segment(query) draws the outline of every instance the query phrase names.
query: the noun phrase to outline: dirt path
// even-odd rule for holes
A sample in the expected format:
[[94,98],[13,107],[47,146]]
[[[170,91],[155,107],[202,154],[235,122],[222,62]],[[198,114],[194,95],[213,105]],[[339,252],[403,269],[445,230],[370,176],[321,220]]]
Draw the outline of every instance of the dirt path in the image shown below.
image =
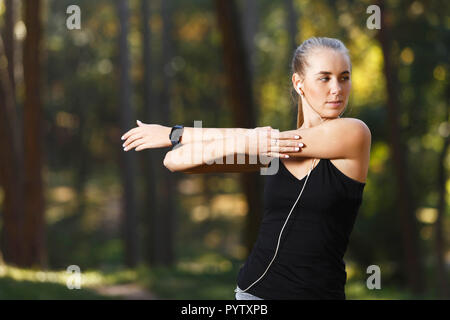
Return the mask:
[[123,284],[110,286],[106,286],[94,288],[96,292],[102,295],[114,297],[119,297],[126,300],[154,300],[158,298],[152,293],[138,285],[139,284],[131,283],[129,284]]

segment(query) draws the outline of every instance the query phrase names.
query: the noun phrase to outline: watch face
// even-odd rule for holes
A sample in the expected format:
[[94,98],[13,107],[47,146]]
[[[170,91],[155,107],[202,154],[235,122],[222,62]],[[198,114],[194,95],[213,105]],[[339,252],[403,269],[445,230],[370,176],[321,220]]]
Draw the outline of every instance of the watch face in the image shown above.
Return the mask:
[[173,127],[171,131],[170,138],[172,145],[179,143],[180,138],[182,135],[183,131],[183,127],[178,125],[177,125]]
[[175,139],[179,139],[179,138],[181,135],[181,129],[175,129],[173,132],[172,138]]

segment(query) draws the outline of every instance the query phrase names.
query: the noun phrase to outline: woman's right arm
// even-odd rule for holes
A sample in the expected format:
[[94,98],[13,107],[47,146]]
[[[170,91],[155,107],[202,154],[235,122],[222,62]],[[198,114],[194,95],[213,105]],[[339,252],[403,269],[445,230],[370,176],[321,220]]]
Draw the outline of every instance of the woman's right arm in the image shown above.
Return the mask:
[[[213,140],[202,142],[194,142],[185,144],[181,144],[167,153],[164,159],[164,166],[172,172],[195,173],[224,172],[238,172],[253,171],[265,165],[256,159],[256,163],[250,165],[250,156],[245,153],[245,150],[238,151],[236,147],[230,142],[235,140],[229,137],[221,140]],[[236,161],[239,156],[241,159],[240,164]]]

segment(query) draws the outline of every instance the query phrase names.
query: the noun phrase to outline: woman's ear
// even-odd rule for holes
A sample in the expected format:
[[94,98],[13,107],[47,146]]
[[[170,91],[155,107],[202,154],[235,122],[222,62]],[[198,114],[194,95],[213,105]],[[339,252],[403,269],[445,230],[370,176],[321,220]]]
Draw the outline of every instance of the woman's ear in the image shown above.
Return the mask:
[[294,87],[296,91],[299,95],[304,95],[304,93],[302,89],[303,85],[303,78],[298,75],[298,73],[294,73],[292,77],[292,82]]
[[298,93],[303,96],[304,96],[303,86],[303,82],[302,80],[298,82],[297,87]]

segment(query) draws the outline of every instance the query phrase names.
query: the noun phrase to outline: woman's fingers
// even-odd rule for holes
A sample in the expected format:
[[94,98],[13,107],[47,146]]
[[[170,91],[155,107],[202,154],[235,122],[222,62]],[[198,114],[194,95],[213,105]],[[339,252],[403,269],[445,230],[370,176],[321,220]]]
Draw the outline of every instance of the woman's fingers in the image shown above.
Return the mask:
[[287,155],[281,154],[277,152],[267,152],[269,153],[264,153],[261,155],[273,158],[289,158],[289,156]]
[[134,134],[135,133],[140,131],[141,129],[140,127],[136,127],[132,129],[131,129],[124,134],[121,138],[121,140],[125,140],[128,139],[129,136]]
[[132,143],[138,139],[144,138],[143,137],[142,133],[137,133],[135,134],[134,134],[128,137],[127,139],[122,146],[124,147],[124,148],[129,146]]
[[132,149],[133,148],[141,145],[145,142],[143,138],[139,138],[137,139],[130,144],[124,147],[124,151],[127,151]]
[[272,152],[281,154],[283,156],[287,153],[293,153],[301,151],[299,147],[270,147],[268,151],[268,152]]
[[281,132],[279,133],[277,138],[280,140],[297,140],[301,139],[301,137],[298,133],[294,131],[295,132],[289,131],[285,131],[287,132]]
[[136,147],[135,151],[139,151],[149,148],[151,148],[151,144],[147,143],[148,144],[140,144],[140,145]]
[[291,148],[300,148],[304,147],[304,144],[302,142],[290,140],[285,140],[271,139],[270,146],[272,147],[289,148],[291,149],[285,149],[288,150],[292,150]]
[[282,140],[272,139],[271,142],[268,147],[268,152],[273,152],[279,154],[279,156],[277,157],[287,158],[290,156],[286,153],[292,153],[301,152],[301,150],[304,145],[303,143],[297,141],[287,140]]
[[260,127],[256,128],[259,135],[258,141],[262,141],[259,139],[267,139],[267,147],[262,147],[267,151],[260,154],[272,157],[287,158],[290,156],[285,153],[293,153],[301,151],[301,149],[305,145],[299,141],[300,137],[296,131],[288,132],[283,132],[281,133],[278,129],[274,129],[269,126],[265,127]]
[[277,146],[282,148],[285,147],[297,147],[301,148],[305,146],[302,142],[295,141],[289,140],[277,140],[277,141],[272,143],[271,145],[273,146]]

